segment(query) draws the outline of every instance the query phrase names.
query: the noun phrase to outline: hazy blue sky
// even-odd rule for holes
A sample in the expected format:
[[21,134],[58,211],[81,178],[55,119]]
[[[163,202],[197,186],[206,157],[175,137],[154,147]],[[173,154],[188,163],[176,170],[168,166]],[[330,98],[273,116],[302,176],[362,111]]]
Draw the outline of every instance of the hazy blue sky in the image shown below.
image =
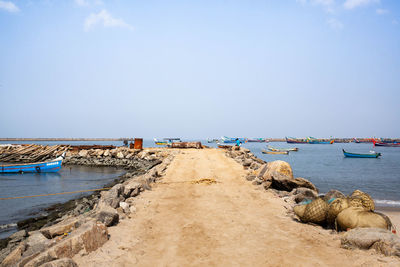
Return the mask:
[[396,0],[344,0],[208,1],[104,1],[96,0],[44,1],[0,0],[0,137],[159,137],[174,136],[186,138],[217,137],[222,135],[253,137],[280,137],[289,136],[342,137],[365,136],[400,137],[400,2]]

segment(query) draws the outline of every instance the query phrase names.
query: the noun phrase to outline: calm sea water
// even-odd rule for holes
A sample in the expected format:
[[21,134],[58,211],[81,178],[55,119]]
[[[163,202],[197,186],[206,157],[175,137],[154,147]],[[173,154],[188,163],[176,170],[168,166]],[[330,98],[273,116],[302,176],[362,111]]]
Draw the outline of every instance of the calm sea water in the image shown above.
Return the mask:
[[[371,144],[357,144],[353,143],[325,145],[319,144],[291,144],[275,142],[268,144],[276,148],[299,147],[299,152],[292,152],[288,155],[274,155],[262,154],[261,150],[266,149],[267,143],[247,143],[242,146],[248,148],[257,156],[266,161],[283,160],[289,163],[292,167],[295,177],[303,177],[308,179],[318,187],[322,194],[332,189],[336,189],[348,194],[357,189],[369,193],[374,199],[378,206],[390,206],[400,208],[400,148],[384,147],[375,147]],[[34,195],[90,189],[100,187],[119,176],[123,171],[110,168],[64,167],[60,172],[53,174],[24,174],[0,175],[0,197],[6,197]],[[0,200],[0,238],[9,235],[11,231],[15,231],[15,222],[32,216],[52,204],[66,201],[81,196],[80,194],[23,199],[7,200]],[[382,153],[382,157],[375,159],[344,158],[342,148],[349,152],[362,153],[367,153],[371,150]],[[121,146],[123,142],[69,142],[73,145],[84,144],[114,145]],[[143,140],[144,147],[155,147],[154,142],[150,140]],[[50,145],[63,143],[68,144],[67,142],[34,142],[39,144]],[[214,143],[208,144],[205,140],[201,140],[203,144],[216,147]],[[15,143],[33,143],[31,142],[11,142]]]
[[[302,177],[307,179],[314,183],[319,189],[320,193],[324,193],[332,189],[336,189],[346,194],[348,194],[357,189],[366,192],[372,196],[378,206],[391,206],[400,207],[400,148],[392,147],[375,147],[371,144],[342,143],[330,144],[291,144],[275,142],[268,144],[276,148],[299,147],[299,152],[290,152],[289,155],[276,155],[262,154],[261,150],[266,148],[267,144],[261,143],[247,143],[242,146],[248,148],[257,156],[265,161],[282,160],[287,162],[291,165],[295,177]],[[372,150],[383,154],[379,159],[372,158],[345,158],[342,151],[342,148],[349,152],[360,153],[368,153]]]
[[[104,185],[113,180],[126,171],[113,168],[92,168],[80,166],[68,167],[64,167],[57,173],[44,173],[38,174],[34,173],[14,174],[0,174],[0,198],[23,196],[27,196],[76,191],[81,190],[101,188]],[[61,203],[90,193],[79,193],[77,194],[71,194],[52,196],[29,198],[6,200],[0,200],[0,238],[6,237],[16,231],[16,221],[43,214],[43,209],[55,203]]]

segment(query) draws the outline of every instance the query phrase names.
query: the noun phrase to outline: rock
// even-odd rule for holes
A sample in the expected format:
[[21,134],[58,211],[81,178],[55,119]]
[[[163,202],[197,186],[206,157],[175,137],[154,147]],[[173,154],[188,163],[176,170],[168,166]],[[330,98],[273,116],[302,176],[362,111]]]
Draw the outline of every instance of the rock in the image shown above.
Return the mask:
[[290,194],[296,197],[294,199],[296,203],[299,203],[305,200],[313,200],[317,198],[318,197],[318,193],[315,191],[311,189],[303,187],[299,187],[292,190]]
[[350,207],[345,209],[338,214],[336,218],[337,225],[339,229],[344,230],[358,228],[374,228],[391,229],[391,223],[388,219],[377,213],[365,210],[365,208],[361,207]]
[[108,205],[112,207],[113,208],[117,208],[120,202],[124,200],[123,196],[125,187],[121,184],[116,184],[108,191],[102,191],[101,193],[101,197],[99,202],[99,206]]
[[118,152],[116,155],[116,158],[121,159],[125,158],[124,154],[122,152]]
[[50,245],[51,241],[44,236],[41,232],[37,231],[31,233],[30,236],[29,236],[26,241],[27,247],[26,251],[23,254],[24,257],[27,256],[40,252],[44,250]]
[[363,249],[367,249],[372,248],[381,253],[387,256],[396,256],[400,257],[400,237],[399,237],[387,230],[378,228],[357,228],[349,231],[344,234],[341,239],[341,246],[344,248],[351,249],[358,248]]
[[332,189],[326,193],[323,198],[326,201],[328,201],[333,198],[345,198],[345,195],[341,192],[337,190],[333,189]]
[[312,183],[307,180],[303,178],[296,178],[294,179],[276,172],[271,172],[270,175],[272,183],[272,188],[283,191],[289,191],[289,192],[296,188],[302,187],[311,189],[318,192],[318,190]]
[[110,156],[111,155],[110,150],[109,151],[108,149],[104,151],[103,156],[106,157]]
[[71,258],[75,255],[81,252],[81,254],[87,254],[94,251],[105,243],[108,239],[108,232],[106,227],[102,224],[91,221],[91,222],[86,223],[79,228],[70,235],[53,246],[40,254],[28,262],[25,267],[39,266],[45,263],[67,257],[67,258]]
[[104,154],[104,150],[100,149],[96,149],[95,151],[97,152],[95,153],[97,157],[98,156],[102,156]]
[[40,231],[46,238],[51,239],[57,236],[59,236],[72,231],[79,227],[82,223],[81,218],[77,217],[71,217],[71,218],[51,226],[40,229]]
[[124,197],[126,198],[133,197],[139,194],[140,190],[141,184],[135,181],[130,181],[125,184],[124,193]]
[[293,179],[293,174],[292,167],[290,167],[289,163],[286,162],[281,160],[275,160],[277,161],[272,161],[267,163],[266,168],[263,173],[262,169],[259,174],[262,178],[262,179],[266,181],[271,179],[273,173],[274,175],[275,173],[275,179],[280,179],[282,176],[282,179]]
[[11,243],[17,243],[23,240],[27,237],[28,237],[28,232],[26,230],[23,230],[19,231],[9,236],[10,241],[8,242]]
[[246,153],[250,153],[250,150],[246,148],[241,148],[242,151]]
[[9,254],[7,256],[1,263],[1,266],[7,267],[10,266],[14,266],[22,257],[22,255],[26,248],[26,246],[25,242],[22,242]]
[[254,162],[250,159],[246,159],[242,161],[244,162],[241,164],[245,167],[251,166],[250,165]]
[[120,202],[119,205],[122,209],[125,214],[126,214],[130,213],[129,204],[125,202]]
[[56,260],[49,262],[48,262],[40,266],[41,267],[78,267],[78,265],[73,259],[69,258],[64,258]]
[[251,181],[252,181],[257,177],[254,175],[247,175],[246,178],[246,180]]
[[88,155],[88,150],[82,150],[80,151],[79,151],[78,155],[81,157],[87,157]]
[[260,168],[260,164],[256,162],[253,161],[250,166],[250,169],[256,170]]
[[111,226],[117,224],[119,220],[119,215],[117,211],[113,208],[109,206],[104,206],[100,208],[99,209],[96,214],[96,220],[105,224],[106,227]]
[[236,151],[240,150],[240,147],[238,146],[232,146],[231,149],[232,151]]

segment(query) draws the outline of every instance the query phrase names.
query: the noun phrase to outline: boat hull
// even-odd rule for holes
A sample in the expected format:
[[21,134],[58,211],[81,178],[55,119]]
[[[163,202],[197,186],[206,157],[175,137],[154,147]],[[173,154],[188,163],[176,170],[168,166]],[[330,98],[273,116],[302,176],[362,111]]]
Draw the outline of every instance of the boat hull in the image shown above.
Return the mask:
[[284,154],[288,155],[289,153],[289,151],[270,151],[262,150],[262,153],[265,154]]
[[378,153],[362,154],[352,153],[346,152],[344,149],[343,152],[345,157],[354,158],[377,158],[382,155],[380,154],[382,153]]
[[4,165],[0,165],[0,173],[39,173],[58,172],[61,168],[62,162],[62,158],[58,160],[47,162],[34,163],[26,164]]

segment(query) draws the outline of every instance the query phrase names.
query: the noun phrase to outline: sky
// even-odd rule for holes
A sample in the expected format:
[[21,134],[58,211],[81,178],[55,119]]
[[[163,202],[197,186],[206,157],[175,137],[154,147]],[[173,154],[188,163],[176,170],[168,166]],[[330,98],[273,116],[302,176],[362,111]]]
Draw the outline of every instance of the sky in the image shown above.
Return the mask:
[[0,137],[140,137],[147,138],[171,136],[192,139],[226,136],[237,137],[331,137],[400,137],[400,0],[355,0],[203,1],[43,0],[32,1],[12,0],[0,0]]

